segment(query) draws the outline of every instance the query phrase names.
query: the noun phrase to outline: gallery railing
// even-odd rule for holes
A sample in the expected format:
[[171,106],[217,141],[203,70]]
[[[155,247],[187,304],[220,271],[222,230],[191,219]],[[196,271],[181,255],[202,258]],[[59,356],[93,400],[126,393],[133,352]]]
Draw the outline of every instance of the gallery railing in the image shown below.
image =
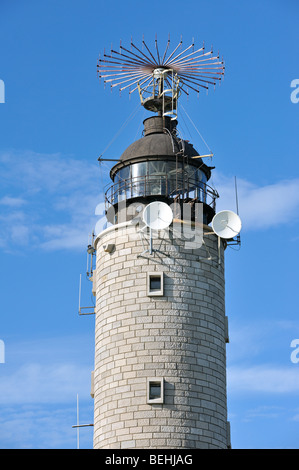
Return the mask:
[[138,197],[157,196],[164,196],[169,198],[173,198],[177,197],[182,200],[189,200],[193,199],[208,205],[214,210],[216,209],[216,200],[219,196],[218,193],[204,182],[196,180],[195,178],[177,178],[172,175],[148,175],[146,176],[134,177],[118,181],[109,187],[105,193],[105,198],[106,210],[111,206],[123,201]]

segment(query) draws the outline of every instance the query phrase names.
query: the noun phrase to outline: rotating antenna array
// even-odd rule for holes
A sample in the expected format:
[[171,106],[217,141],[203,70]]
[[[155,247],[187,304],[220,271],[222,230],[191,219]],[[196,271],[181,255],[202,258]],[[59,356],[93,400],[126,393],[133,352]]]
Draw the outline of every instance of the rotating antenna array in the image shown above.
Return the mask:
[[153,52],[143,39],[140,48],[131,40],[130,48],[124,47],[120,41],[119,51],[112,48],[108,54],[104,51],[103,56],[98,59],[97,69],[99,78],[104,80],[104,84],[110,84],[111,89],[118,87],[120,93],[125,90],[129,90],[129,95],[138,90],[142,106],[150,111],[157,112],[161,115],[170,115],[174,120],[177,115],[177,101],[181,93],[188,95],[191,89],[198,94],[203,89],[208,90],[211,85],[215,86],[223,77],[225,68],[223,59],[217,54],[213,54],[213,48],[206,51],[204,44],[200,48],[195,48],[194,40],[188,47],[183,49],[181,40],[170,53],[170,38],[167,43],[163,54],[160,54],[156,37]]

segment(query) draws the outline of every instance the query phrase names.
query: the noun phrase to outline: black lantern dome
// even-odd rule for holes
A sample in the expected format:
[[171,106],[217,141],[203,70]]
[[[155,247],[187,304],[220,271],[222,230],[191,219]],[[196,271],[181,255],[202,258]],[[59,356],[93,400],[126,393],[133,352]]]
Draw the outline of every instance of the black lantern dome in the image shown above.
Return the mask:
[[155,200],[163,200],[169,204],[174,202],[181,203],[187,202],[191,204],[195,202],[203,203],[204,223],[210,223],[215,213],[215,201],[219,194],[206,184],[211,175],[211,167],[207,166],[200,157],[198,153],[191,143],[179,137],[177,129],[177,121],[165,116],[154,116],[144,120],[144,129],[142,138],[134,142],[123,152],[118,163],[111,168],[110,175],[113,183],[106,192],[106,210],[109,215],[109,208],[113,207],[113,212],[117,217],[119,203],[123,202],[120,206],[129,205],[135,202],[141,202],[147,204]]

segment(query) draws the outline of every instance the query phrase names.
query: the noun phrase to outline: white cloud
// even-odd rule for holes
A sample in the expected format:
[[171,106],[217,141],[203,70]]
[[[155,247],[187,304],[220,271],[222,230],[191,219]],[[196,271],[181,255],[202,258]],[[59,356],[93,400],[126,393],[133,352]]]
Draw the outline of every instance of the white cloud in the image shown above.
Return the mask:
[[[0,419],[0,448],[76,448],[76,430],[71,428],[76,422],[76,407],[77,393],[79,397],[79,415],[80,423],[93,423],[93,401],[90,395],[91,377],[94,356],[93,345],[89,334],[82,334],[68,336],[39,338],[31,340],[14,341],[6,340],[7,352],[4,364],[1,364],[0,401],[1,412]],[[80,447],[92,447],[92,427],[80,432]]]
[[298,369],[296,366],[290,367],[280,367],[265,365],[261,365],[259,366],[246,367],[238,366],[229,367],[227,372],[228,388],[228,393],[260,392],[273,394],[290,393],[299,393],[299,378]]
[[20,152],[11,151],[0,155],[1,173],[2,181],[12,190],[19,190],[28,194],[33,194],[39,192],[43,192],[59,194],[66,194],[73,190],[86,187],[86,192],[88,192],[88,184],[92,183],[92,179],[96,182],[96,164],[88,161],[74,159],[68,156],[57,154],[42,154],[28,151]]
[[258,418],[265,418],[276,419],[280,417],[285,411],[285,408],[281,406],[269,405],[263,405],[256,407],[257,408],[247,410],[246,415],[246,421],[252,420]]
[[16,197],[5,196],[0,199],[0,204],[3,205],[13,207],[18,207],[23,205],[26,204],[27,201],[25,199],[17,197]]
[[231,319],[229,322],[229,335],[230,341],[227,353],[228,363],[232,365],[237,365],[244,362],[248,365],[250,360],[268,361],[267,357],[271,357],[271,362],[290,360],[290,355],[292,351],[290,345],[291,339],[299,336],[299,322],[295,320],[291,320],[285,317],[281,320],[264,318],[261,313],[257,312],[257,317],[248,319]]
[[95,163],[77,160],[56,154],[50,155],[39,154],[32,152],[10,152],[0,155],[0,161],[3,184],[1,189],[4,193],[0,200],[2,208],[0,219],[0,246],[10,251],[13,244],[18,245],[40,247],[46,250],[69,249],[84,249],[88,241],[88,237],[94,228],[99,217],[95,212],[98,204],[103,201],[102,188],[99,181],[100,170]]
[[[103,186],[100,182],[100,170],[95,162],[79,160],[57,154],[48,155],[31,152],[8,152],[0,155],[1,174],[3,183],[0,201],[1,210],[0,221],[0,246],[9,250],[13,249],[12,244],[23,247],[38,246],[46,250],[71,249],[85,249],[89,235],[96,226],[103,228],[104,224],[103,211],[104,205]],[[260,187],[243,179],[238,179],[239,210],[242,221],[242,230],[257,230],[264,229],[290,221],[299,210],[299,178]],[[236,210],[234,186],[234,179],[215,172],[213,178],[220,196],[217,206],[217,211],[224,209]]]
[[5,363],[1,365],[0,398],[0,403],[7,405],[11,404],[50,403],[68,403],[71,396],[76,397],[76,394],[89,400],[91,373],[94,355],[89,333],[79,335],[67,336],[47,337],[30,340],[13,341],[5,340],[6,352]]
[[[263,186],[259,186],[243,179],[237,179],[237,185],[239,214],[242,220],[242,229],[253,230],[266,229],[272,227],[278,226],[284,223],[289,223],[294,217],[298,219],[299,209],[299,178],[294,178]],[[215,185],[220,195],[217,205],[217,211],[227,209],[236,211],[235,182],[233,178],[229,178],[216,172],[213,177]]]
[[42,227],[41,231],[44,236],[39,245],[41,248],[47,251],[62,250],[66,249],[69,250],[83,249],[87,246],[88,238],[91,232],[92,225],[87,223],[77,226],[73,226],[76,224],[55,225]]
[[30,235],[30,230],[29,226],[22,224],[18,224],[11,227],[11,240],[15,243],[19,245],[26,245],[29,243]]
[[81,395],[86,395],[86,390],[90,383],[90,368],[72,363],[56,363],[52,364],[32,363],[28,363],[19,367],[9,374],[3,374],[0,386],[0,403],[8,405],[16,403],[20,404],[31,403],[60,403],[69,402],[71,396],[75,397],[78,392]]
[[[71,427],[76,423],[76,397],[73,397],[73,407],[71,402],[60,407],[56,405],[51,407],[39,404],[35,405],[30,404],[18,406],[8,407],[1,411],[0,424],[0,448],[5,449],[9,448],[18,449],[45,449],[76,448],[77,431]],[[80,448],[92,448],[92,439],[93,427],[83,429],[80,433]],[[86,416],[86,422],[93,422],[92,412],[88,409],[80,407],[80,409],[83,420]]]

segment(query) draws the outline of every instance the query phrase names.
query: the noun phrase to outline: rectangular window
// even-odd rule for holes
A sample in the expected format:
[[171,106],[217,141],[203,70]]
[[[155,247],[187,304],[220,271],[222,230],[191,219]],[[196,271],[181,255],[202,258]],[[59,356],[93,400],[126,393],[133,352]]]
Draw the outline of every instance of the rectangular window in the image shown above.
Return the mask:
[[149,389],[149,400],[160,399],[161,397],[161,383],[159,382],[150,382]]
[[161,277],[159,276],[151,276],[150,279],[150,291],[161,291]]
[[155,272],[151,273],[148,273],[147,284],[147,295],[150,296],[163,296],[164,294],[163,272]]
[[147,403],[152,404],[159,403],[163,403],[164,401],[164,379],[162,378],[148,378],[147,381]]

